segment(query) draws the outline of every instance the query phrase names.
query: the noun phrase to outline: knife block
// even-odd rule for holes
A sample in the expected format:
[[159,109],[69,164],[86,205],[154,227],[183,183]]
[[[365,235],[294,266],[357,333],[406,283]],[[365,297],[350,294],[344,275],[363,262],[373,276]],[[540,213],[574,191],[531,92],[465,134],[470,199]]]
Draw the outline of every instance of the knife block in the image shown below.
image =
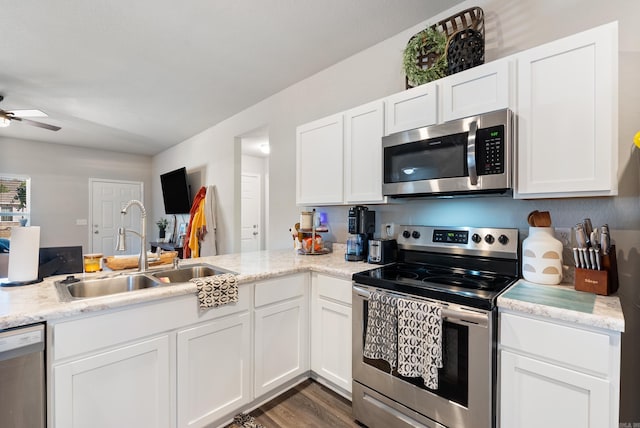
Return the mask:
[[609,295],[615,293],[618,288],[618,275],[617,266],[615,245],[611,245],[609,254],[602,257],[602,270],[596,270],[579,268],[575,268],[574,288],[579,291],[583,291],[595,293],[601,295]]

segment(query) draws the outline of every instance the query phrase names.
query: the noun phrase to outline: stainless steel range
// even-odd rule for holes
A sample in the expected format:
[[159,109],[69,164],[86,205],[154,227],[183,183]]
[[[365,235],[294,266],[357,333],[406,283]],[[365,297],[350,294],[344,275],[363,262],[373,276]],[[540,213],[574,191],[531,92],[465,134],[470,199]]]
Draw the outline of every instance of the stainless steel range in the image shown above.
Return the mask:
[[[455,227],[401,226],[398,241],[398,262],[353,275],[353,410],[355,418],[371,428],[415,426],[461,428],[465,427],[488,428],[495,426],[495,415],[497,296],[519,278],[518,229]],[[399,309],[391,315],[397,302],[409,302],[419,307],[436,308],[439,335],[436,341],[440,362],[433,377],[407,375],[403,363],[416,366],[415,359],[427,338],[405,341],[403,346],[396,348],[396,335],[401,342],[404,329],[398,327],[398,319],[404,312]],[[373,342],[394,347],[382,358],[371,354],[364,347]],[[385,317],[379,318],[381,308],[386,308]],[[410,320],[426,332],[427,327]],[[408,342],[417,349],[410,349],[406,352]],[[386,334],[381,327],[390,328]]]

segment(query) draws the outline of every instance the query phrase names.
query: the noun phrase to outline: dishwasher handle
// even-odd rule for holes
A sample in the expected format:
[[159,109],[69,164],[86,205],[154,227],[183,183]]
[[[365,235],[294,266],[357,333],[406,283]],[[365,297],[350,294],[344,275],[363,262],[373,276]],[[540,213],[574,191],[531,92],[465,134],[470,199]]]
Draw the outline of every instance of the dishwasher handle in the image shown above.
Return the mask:
[[23,327],[5,331],[0,331],[0,361],[11,359],[32,353],[40,352],[44,351],[45,342],[44,337],[44,325],[41,324],[28,327]]

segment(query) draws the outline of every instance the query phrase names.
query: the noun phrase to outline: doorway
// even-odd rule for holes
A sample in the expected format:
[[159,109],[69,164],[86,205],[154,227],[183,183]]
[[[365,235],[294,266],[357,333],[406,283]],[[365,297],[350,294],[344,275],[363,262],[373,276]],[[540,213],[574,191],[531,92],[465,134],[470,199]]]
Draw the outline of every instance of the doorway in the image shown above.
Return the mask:
[[239,247],[241,252],[259,251],[266,248],[268,224],[268,199],[269,159],[270,149],[267,128],[260,128],[239,137],[241,158],[240,167],[240,187],[239,191],[240,207],[240,226]]
[[[115,246],[118,227],[123,227],[139,232],[141,213],[137,208],[133,208],[125,215],[121,216],[121,210],[127,202],[133,199],[143,201],[143,182],[138,182],[98,179],[89,179],[90,191],[89,230],[89,245],[91,253],[101,253],[105,256],[115,255]],[[127,252],[118,254],[140,254],[140,238],[133,234],[127,234],[126,243]]]
[[257,174],[242,173],[241,180],[241,252],[258,251],[262,249],[261,241],[262,235],[262,205],[261,176]]

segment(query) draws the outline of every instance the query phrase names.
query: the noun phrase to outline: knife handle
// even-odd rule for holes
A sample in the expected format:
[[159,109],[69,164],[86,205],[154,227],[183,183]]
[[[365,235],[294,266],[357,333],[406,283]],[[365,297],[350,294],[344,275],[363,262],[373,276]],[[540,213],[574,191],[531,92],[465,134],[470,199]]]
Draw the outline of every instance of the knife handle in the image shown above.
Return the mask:
[[589,250],[589,255],[591,267],[590,268],[595,270],[597,267],[597,265],[595,255],[595,251],[593,247],[591,247],[587,250]]

